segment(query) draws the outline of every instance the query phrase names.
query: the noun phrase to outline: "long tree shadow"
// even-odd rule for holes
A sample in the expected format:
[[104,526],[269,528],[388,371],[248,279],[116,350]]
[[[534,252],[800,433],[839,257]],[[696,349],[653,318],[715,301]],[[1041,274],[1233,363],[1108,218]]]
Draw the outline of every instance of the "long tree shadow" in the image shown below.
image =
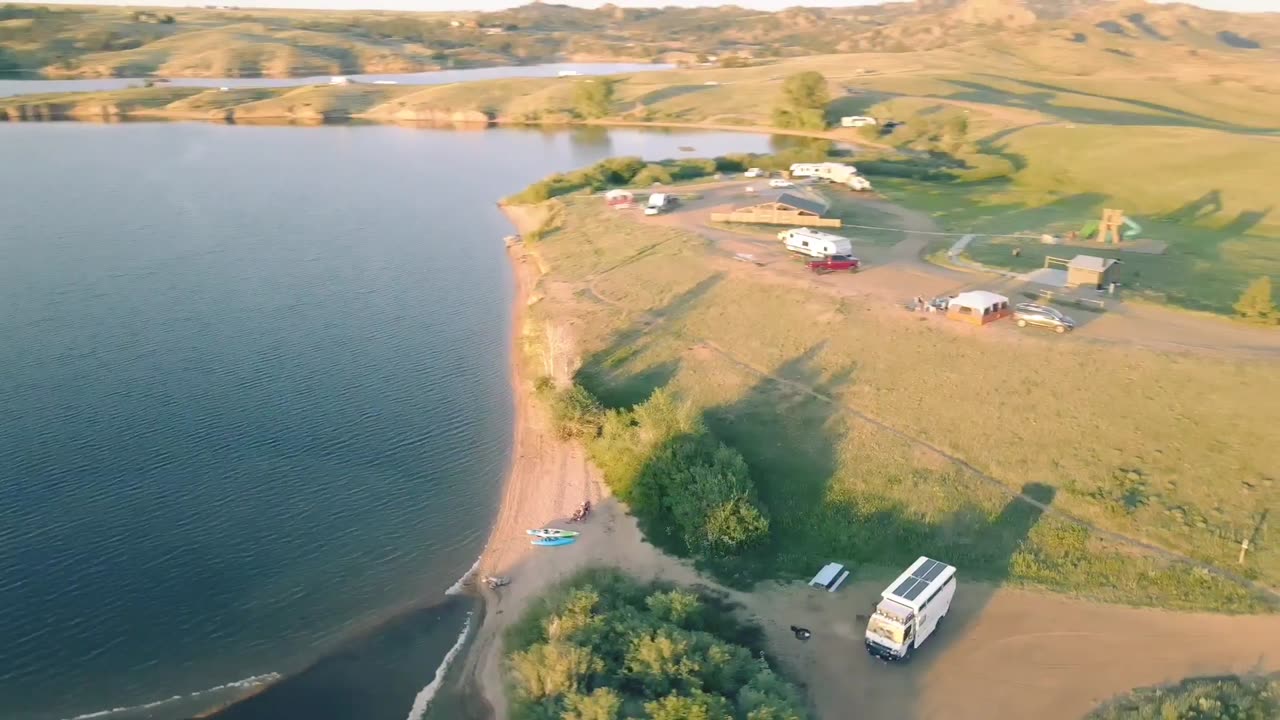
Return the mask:
[[662,326],[682,318],[724,279],[724,273],[714,273],[674,297],[664,306],[639,314],[615,334],[608,345],[587,357],[575,376],[575,380],[609,407],[626,407],[643,401],[656,389],[667,384],[678,369],[678,362],[666,361],[641,366],[639,359],[657,339],[657,333]]

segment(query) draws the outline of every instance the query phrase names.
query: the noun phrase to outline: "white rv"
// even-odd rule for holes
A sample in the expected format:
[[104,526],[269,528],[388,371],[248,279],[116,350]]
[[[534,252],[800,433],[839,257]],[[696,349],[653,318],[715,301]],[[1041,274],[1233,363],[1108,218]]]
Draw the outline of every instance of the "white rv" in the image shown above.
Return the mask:
[[850,240],[842,236],[818,231],[808,228],[795,228],[782,231],[778,233],[778,238],[783,241],[788,250],[813,257],[822,258],[850,255],[852,251],[852,246]]
[[794,178],[812,177],[839,183],[847,182],[848,178],[858,175],[856,167],[840,163],[825,162],[821,163],[798,163],[790,166],[789,175]]
[[657,215],[666,210],[674,204],[674,199],[668,193],[654,193],[649,196],[647,204],[644,211],[644,215]]
[[936,560],[921,556],[881,594],[881,600],[869,620],[865,634],[865,644],[869,653],[886,660],[904,660],[928,638],[932,635],[949,609],[956,590],[956,568]]

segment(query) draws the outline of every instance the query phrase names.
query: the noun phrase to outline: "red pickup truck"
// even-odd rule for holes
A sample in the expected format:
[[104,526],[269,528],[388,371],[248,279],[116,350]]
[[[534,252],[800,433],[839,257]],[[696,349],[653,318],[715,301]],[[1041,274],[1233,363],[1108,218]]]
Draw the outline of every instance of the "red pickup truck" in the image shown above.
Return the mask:
[[855,257],[847,255],[834,255],[818,260],[814,260],[806,262],[806,267],[813,272],[821,274],[836,271],[843,271],[856,272],[860,265],[860,261]]

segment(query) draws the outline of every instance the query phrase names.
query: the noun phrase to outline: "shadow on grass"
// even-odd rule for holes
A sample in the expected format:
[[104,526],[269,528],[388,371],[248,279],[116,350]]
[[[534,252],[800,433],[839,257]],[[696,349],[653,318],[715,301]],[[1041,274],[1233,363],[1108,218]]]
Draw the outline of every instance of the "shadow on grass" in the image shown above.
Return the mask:
[[714,273],[677,295],[663,307],[640,314],[614,336],[609,345],[587,357],[574,379],[609,408],[627,407],[642,402],[656,389],[666,385],[678,370],[678,363],[673,360],[636,368],[632,359],[642,355],[654,340],[653,333],[662,324],[682,317],[694,308],[700,300],[724,279],[724,273]]
[[[761,379],[734,403],[706,410],[703,418],[713,434],[745,457],[760,500],[772,520],[768,551],[706,563],[722,578],[739,585],[763,578],[805,578],[825,561],[842,561],[854,570],[865,565],[904,567],[923,554],[963,567],[966,575],[1001,582],[1009,576],[1010,560],[1044,510],[1019,498],[1011,500],[998,516],[967,498],[929,509],[935,501],[929,485],[952,486],[952,495],[962,495],[970,480],[955,468],[931,470],[905,466],[894,476],[882,467],[869,467],[862,478],[858,465],[861,458],[841,452],[845,439],[870,428],[853,427],[838,403],[829,401],[857,379],[857,366],[825,370],[816,362],[824,349],[821,343],[783,363],[770,377]],[[1053,489],[1032,484],[1023,490],[1042,506],[1053,501]],[[919,491],[919,502],[908,498]],[[872,457],[868,466],[881,461]]]
[[635,102],[644,105],[651,105],[678,97],[708,90],[717,86],[703,85],[676,85],[652,91],[637,98]]

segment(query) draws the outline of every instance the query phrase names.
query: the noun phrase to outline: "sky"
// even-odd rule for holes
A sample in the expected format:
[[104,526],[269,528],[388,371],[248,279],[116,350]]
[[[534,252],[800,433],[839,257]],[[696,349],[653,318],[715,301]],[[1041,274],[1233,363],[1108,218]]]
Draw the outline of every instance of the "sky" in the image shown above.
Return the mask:
[[[494,10],[525,4],[526,0],[123,0],[117,1],[107,0],[98,4],[183,6],[187,5],[226,4],[241,7],[380,9],[419,11],[464,10]],[[850,6],[876,4],[885,0],[613,0],[613,4],[624,6],[701,6],[731,4],[746,7],[773,10],[794,6]],[[1280,0],[1190,0],[1189,3],[1212,9],[1248,12],[1280,11]],[[594,7],[604,3],[599,0],[548,0],[562,4]],[[54,0],[81,4],[98,0]],[[1169,2],[1174,0],[1152,0],[1156,2]]]

